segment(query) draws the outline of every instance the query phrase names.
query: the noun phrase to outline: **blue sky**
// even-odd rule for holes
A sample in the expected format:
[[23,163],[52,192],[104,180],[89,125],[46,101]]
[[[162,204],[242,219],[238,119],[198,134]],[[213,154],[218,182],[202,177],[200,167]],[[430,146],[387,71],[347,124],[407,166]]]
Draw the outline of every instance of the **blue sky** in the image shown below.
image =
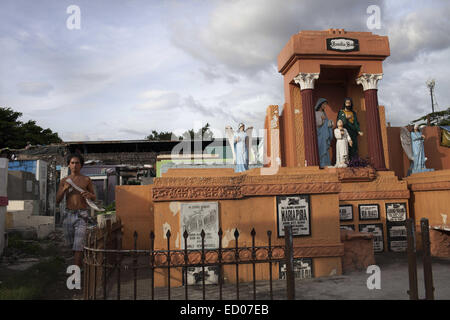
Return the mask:
[[[391,55],[384,63],[384,77],[379,84],[379,100],[386,108],[388,121],[395,125],[403,125],[429,111],[430,98],[424,81],[432,77],[436,79],[436,98],[440,109],[450,106],[450,63],[450,21],[450,3],[446,1],[371,1],[357,0],[327,1],[217,0],[213,1],[187,0],[148,1],[140,0],[115,1],[107,0],[76,1],[72,0],[36,1],[1,0],[0,5],[0,105],[24,113],[23,120],[34,119],[40,126],[57,131],[64,141],[91,140],[142,139],[153,130],[180,132],[209,122],[219,135],[226,125],[236,126],[241,121],[258,129],[262,127],[267,105],[284,103],[282,76],[277,72],[276,59],[279,52],[292,35],[301,30],[324,30],[330,28],[343,28],[350,31],[367,31],[390,36]],[[81,9],[81,30],[68,30],[66,8],[75,4]],[[381,29],[368,30],[366,7],[374,4],[381,8]]]

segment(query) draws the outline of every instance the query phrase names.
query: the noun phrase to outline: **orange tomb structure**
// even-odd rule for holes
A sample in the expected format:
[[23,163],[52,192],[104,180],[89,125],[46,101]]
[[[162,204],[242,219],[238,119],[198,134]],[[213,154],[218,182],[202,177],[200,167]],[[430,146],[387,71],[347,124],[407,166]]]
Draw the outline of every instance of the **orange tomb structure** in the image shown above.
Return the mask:
[[[155,249],[167,250],[166,230],[171,230],[170,248],[182,249],[181,208],[185,203],[217,202],[218,223],[223,233],[223,247],[233,247],[235,243],[232,235],[237,227],[240,233],[239,246],[251,246],[251,229],[256,229],[256,245],[267,245],[266,230],[272,230],[274,245],[284,245],[284,237],[277,237],[279,225],[276,200],[284,196],[306,195],[309,202],[309,234],[293,238],[295,258],[310,258],[312,262],[312,274],[316,277],[342,273],[342,259],[344,251],[340,228],[351,228],[357,231],[375,232],[375,251],[400,251],[406,245],[405,228],[396,219],[396,209],[401,208],[410,217],[410,204],[422,209],[426,202],[426,191],[436,201],[434,210],[440,211],[448,202],[450,190],[448,170],[420,174],[428,178],[426,185],[420,185],[414,177],[400,180],[390,168],[387,128],[385,124],[384,107],[378,105],[377,84],[382,78],[382,61],[390,55],[388,38],[367,32],[347,32],[339,28],[325,31],[302,31],[292,36],[277,58],[279,71],[284,77],[285,104],[282,111],[274,105],[268,107],[265,121],[266,141],[265,167],[236,173],[231,169],[171,169],[149,186],[119,186],[116,190],[117,212],[124,225],[123,248],[131,248],[133,229],[146,236],[152,229],[155,233]],[[314,109],[314,104],[319,97],[327,98],[330,106],[325,112],[334,123],[345,97],[352,97],[363,135],[359,140],[359,156],[370,158],[373,168],[319,168]],[[182,271],[171,272],[171,285],[182,285]],[[250,267],[241,266],[240,281],[252,280]],[[167,274],[162,271],[155,277],[155,286],[167,285]],[[267,272],[257,267],[257,279],[267,279]],[[225,278],[234,283],[234,273],[224,268]],[[148,248],[148,237],[138,241],[138,248]],[[334,165],[335,150],[330,147],[330,156]],[[438,223],[436,211],[431,221],[430,225]],[[410,202],[411,194],[416,190],[421,192]],[[416,212],[416,217],[427,216],[427,209],[423,208],[424,215]],[[347,215],[345,220],[340,215],[341,208]],[[278,269],[274,268],[274,277],[278,277]]]

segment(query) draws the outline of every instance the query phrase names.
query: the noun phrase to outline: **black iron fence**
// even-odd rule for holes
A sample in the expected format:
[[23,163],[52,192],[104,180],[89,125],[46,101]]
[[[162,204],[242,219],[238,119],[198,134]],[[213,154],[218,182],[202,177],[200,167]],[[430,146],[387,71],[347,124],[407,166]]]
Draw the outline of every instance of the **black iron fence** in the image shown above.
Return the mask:
[[234,266],[235,284],[235,295],[233,299],[240,300],[240,285],[239,270],[242,265],[251,265],[253,299],[257,299],[256,281],[257,277],[256,264],[266,264],[268,269],[269,291],[269,297],[273,300],[273,267],[275,263],[286,263],[286,289],[287,299],[295,299],[295,286],[293,266],[293,249],[292,232],[290,227],[285,227],[285,246],[272,245],[272,231],[266,231],[267,245],[263,246],[255,246],[256,232],[254,228],[250,233],[252,241],[251,247],[238,245],[240,235],[237,228],[234,233],[235,246],[224,248],[222,243],[223,233],[220,228],[217,235],[219,242],[218,248],[212,249],[205,248],[205,232],[201,230],[201,249],[188,249],[189,234],[186,230],[183,234],[184,249],[174,250],[170,248],[171,234],[170,230],[166,232],[167,244],[167,250],[155,250],[155,234],[151,231],[148,236],[149,250],[141,250],[137,248],[138,233],[134,231],[134,250],[122,250],[122,234],[120,222],[113,224],[107,222],[106,228],[90,230],[84,252],[84,299],[121,299],[121,289],[124,285],[124,271],[128,271],[127,290],[132,290],[132,299],[137,299],[138,280],[141,274],[145,274],[150,280],[146,299],[155,299],[155,271],[164,270],[163,276],[159,275],[165,283],[164,287],[167,291],[167,299],[171,300],[172,278],[170,273],[174,270],[180,270],[183,276],[182,283],[184,290],[184,299],[188,301],[190,289],[194,286],[188,284],[188,273],[191,268],[198,268],[202,270],[196,274],[202,288],[202,299],[206,300],[206,269],[212,267],[218,272],[218,283],[219,299],[223,300],[224,272],[224,266]]

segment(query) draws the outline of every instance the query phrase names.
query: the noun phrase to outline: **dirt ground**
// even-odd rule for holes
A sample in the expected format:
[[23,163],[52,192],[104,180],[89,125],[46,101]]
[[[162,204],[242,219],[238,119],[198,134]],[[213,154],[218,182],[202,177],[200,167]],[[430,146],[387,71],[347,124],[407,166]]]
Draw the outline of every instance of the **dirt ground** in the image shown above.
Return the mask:
[[67,266],[73,264],[73,258],[72,251],[64,245],[63,234],[61,229],[57,228],[46,240],[24,240],[15,236],[8,240],[9,245],[5,250],[4,254],[0,259],[0,299],[17,299],[21,300],[25,299],[42,300],[66,300],[79,299],[79,293],[67,289],[66,283],[68,275],[66,273]]
[[[381,275],[381,289],[375,289],[369,290],[367,287],[367,280],[371,275],[364,271],[347,273],[341,276],[337,276],[324,278],[310,279],[299,282],[296,288],[296,299],[325,299],[349,300],[358,299],[369,300],[373,299],[380,300],[408,300],[409,296],[407,293],[409,286],[408,266],[406,253],[389,253],[376,254],[376,264],[380,267]],[[450,299],[450,259],[446,259],[432,258],[433,281],[435,290],[434,295],[436,300],[446,300]],[[419,299],[425,299],[425,294],[423,264],[422,256],[419,254],[417,258],[417,268]]]
[[[380,270],[380,289],[368,289],[367,280],[371,275],[365,270],[339,275],[301,280],[296,280],[295,286],[296,292],[296,300],[408,300],[409,279],[406,253],[384,253],[375,255],[376,263]],[[450,259],[442,259],[432,258],[433,277],[435,290],[435,300],[450,299]],[[151,299],[151,279],[148,272],[142,271],[138,272],[136,291],[138,300],[146,300]],[[125,300],[132,300],[134,296],[134,280],[130,273],[126,276],[122,271],[121,278],[120,299]],[[286,299],[286,280],[273,280],[273,299],[282,300]],[[269,281],[256,281],[256,296],[258,300],[270,300]],[[417,268],[419,299],[425,298],[422,258],[419,254],[417,260]],[[241,300],[253,300],[253,283],[249,283],[239,283],[239,294]],[[224,300],[236,300],[236,284],[226,283],[223,287],[222,296]],[[202,285],[188,286],[188,300],[201,300],[203,296]],[[219,300],[219,285],[206,285],[206,300]],[[114,273],[107,287],[107,299],[117,299],[117,294]],[[185,300],[185,287],[171,288],[171,300]],[[168,288],[155,288],[155,300],[168,300]],[[97,292],[97,299],[103,299],[103,292],[100,288]]]

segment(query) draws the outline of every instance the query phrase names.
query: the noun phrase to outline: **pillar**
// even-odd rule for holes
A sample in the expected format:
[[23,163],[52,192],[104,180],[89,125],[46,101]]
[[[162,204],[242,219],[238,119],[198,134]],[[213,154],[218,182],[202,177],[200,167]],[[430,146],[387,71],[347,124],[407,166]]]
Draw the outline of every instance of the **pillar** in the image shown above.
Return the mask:
[[0,256],[2,256],[6,244],[5,241],[6,217],[6,210],[8,203],[7,189],[8,175],[8,159],[4,158],[0,158]]
[[301,92],[302,104],[304,139],[305,161],[305,166],[319,166],[320,164],[318,150],[317,133],[315,115],[313,96],[314,83],[319,77],[319,73],[301,73],[296,77],[294,79],[295,83],[299,84]]
[[382,74],[362,74],[362,76],[356,79],[357,84],[361,84],[363,86],[366,111],[367,137],[369,157],[376,170],[387,170],[385,166],[384,150],[383,148],[378,106],[377,89],[377,82],[382,79]]

